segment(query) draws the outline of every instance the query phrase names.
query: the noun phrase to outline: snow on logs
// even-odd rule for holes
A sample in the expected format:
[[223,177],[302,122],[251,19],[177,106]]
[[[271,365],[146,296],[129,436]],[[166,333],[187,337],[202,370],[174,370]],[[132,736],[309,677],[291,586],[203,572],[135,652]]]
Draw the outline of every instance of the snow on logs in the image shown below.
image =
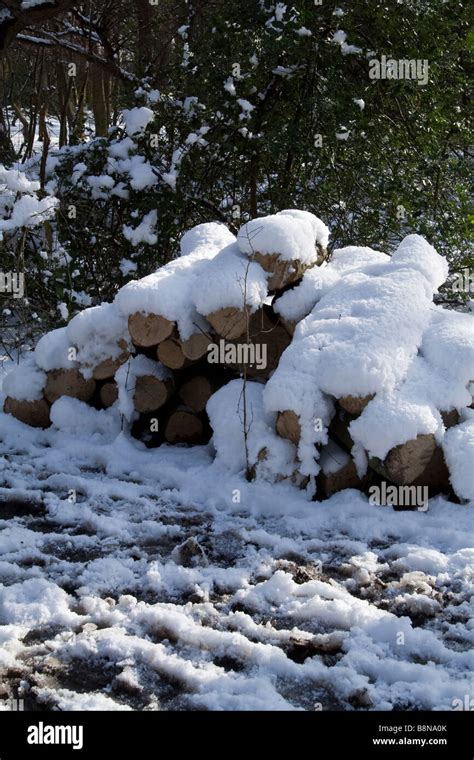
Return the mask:
[[[474,446],[472,419],[474,332],[472,316],[434,306],[432,297],[447,276],[447,263],[421,236],[408,235],[391,256],[366,247],[350,246],[334,250],[327,260],[328,229],[318,218],[305,211],[289,210],[245,223],[235,238],[221,223],[200,224],[182,236],[179,257],[146,277],[123,286],[112,303],[83,310],[67,326],[43,335],[34,352],[4,380],[5,412],[32,426],[47,428],[56,417],[49,408],[66,395],[120,417],[146,445],[206,443],[212,434],[217,457],[235,472],[245,467],[249,477],[284,478],[326,497],[344,488],[365,488],[381,479],[396,485],[423,485],[446,493],[452,486],[460,499],[472,498],[466,480],[456,463],[463,444]],[[249,428],[244,432],[242,399],[247,397]]]
[[255,219],[247,223],[240,229],[237,239],[239,249],[253,261],[257,262],[268,275],[268,288],[271,292],[280,290],[290,284],[299,281],[306,269],[317,264],[321,264],[326,255],[329,233],[327,227],[313,215],[307,212],[295,210],[286,210],[274,215]]

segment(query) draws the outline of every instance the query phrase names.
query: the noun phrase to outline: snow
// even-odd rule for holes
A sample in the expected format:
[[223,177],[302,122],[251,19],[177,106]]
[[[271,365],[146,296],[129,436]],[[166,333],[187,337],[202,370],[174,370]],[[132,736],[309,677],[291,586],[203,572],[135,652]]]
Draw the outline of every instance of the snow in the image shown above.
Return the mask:
[[[344,55],[355,54],[361,52],[361,48],[346,42],[347,38],[347,34],[342,30],[338,30],[332,35],[331,41],[337,44],[339,44],[341,52]],[[341,14],[334,14],[337,15],[343,15]]]
[[154,117],[153,111],[146,107],[137,107],[123,111],[122,114],[125,125],[125,130],[129,138],[132,137],[138,133],[142,133],[150,122]]
[[297,209],[286,209],[277,213],[277,215],[289,216],[297,221],[300,220],[308,223],[311,227],[313,231],[316,244],[325,249],[328,245],[330,233],[328,227],[320,219],[310,212]]
[[120,262],[119,267],[122,274],[125,277],[137,271],[138,264],[128,259],[123,258]]
[[212,313],[222,308],[233,307],[240,309],[244,309],[244,304],[248,305],[253,312],[262,306],[268,294],[267,281],[268,276],[259,264],[251,261],[243,254],[236,243],[231,243],[223,248],[209,263],[201,272],[196,279],[196,288],[194,294],[194,302],[199,313],[205,315]]
[[255,106],[248,101],[249,100],[239,98],[237,101],[241,108],[245,113],[248,113],[254,110]]
[[121,429],[120,418],[116,409],[97,410],[76,399],[68,397],[60,397],[51,407],[50,413],[51,421],[54,427],[78,438],[82,436],[88,441],[93,441],[106,443],[115,439],[119,434]]
[[75,361],[71,352],[72,345],[68,337],[68,328],[62,327],[51,331],[45,334],[39,341],[35,349],[34,356],[38,367],[46,372],[59,369],[72,369],[78,366],[76,361]]
[[5,188],[15,193],[32,193],[37,191],[40,187],[39,181],[28,179],[24,171],[19,168],[15,169],[7,169],[0,163],[0,185]]
[[[309,265],[317,260],[317,251],[315,246],[318,228],[316,224],[319,220],[312,222],[309,215],[295,215],[290,212],[284,213],[258,218],[247,223],[240,228],[237,238],[238,245],[241,252],[250,255],[257,251],[263,254],[277,253],[282,260],[296,260]],[[327,244],[327,238],[321,228],[324,239]]]
[[235,96],[236,94],[236,89],[234,83],[233,77],[229,76],[226,80],[224,84],[224,90],[226,90],[230,95]]
[[193,303],[193,295],[195,291],[195,285],[202,269],[206,267],[209,259],[216,255],[217,249],[211,246],[203,246],[198,248],[194,252],[173,261],[162,267],[152,274],[140,280],[127,283],[118,293],[114,302],[123,316],[127,317],[131,314],[138,312],[159,314],[177,323],[181,338],[186,341],[196,330],[196,325],[205,329],[206,323],[198,314]]
[[185,256],[191,253],[197,248],[209,248],[213,249],[217,252],[226,246],[235,242],[236,238],[228,229],[225,225],[219,222],[211,222],[197,225],[186,232],[182,237],[180,241],[180,250],[181,256]]
[[[434,434],[438,443],[442,442],[446,430],[439,411],[461,410],[471,404],[471,394],[467,387],[470,378],[474,372],[474,327],[472,319],[469,315],[435,307],[431,312],[432,316],[431,323],[424,332],[419,355],[413,358],[404,379],[396,389],[380,394],[368,404],[359,418],[351,424],[350,431],[354,441],[362,445],[372,455],[383,459],[391,448],[423,434]],[[465,485],[461,490],[455,489],[460,496],[466,491]]]
[[422,353],[431,364],[442,372],[446,372],[466,384],[474,379],[474,318],[469,314],[437,308],[435,312],[431,325],[424,334],[421,349]]
[[33,196],[25,195],[15,201],[12,211],[8,219],[0,219],[0,233],[3,231],[11,231],[20,228],[33,228],[52,218],[55,210],[59,203],[58,199],[51,197],[46,197],[40,200]]
[[[472,588],[472,518],[467,507],[437,498],[430,501],[428,512],[398,512],[368,504],[366,497],[355,491],[345,491],[320,504],[309,502],[305,493],[284,483],[247,482],[242,473],[230,472],[206,448],[146,450],[123,434],[108,443],[53,427],[46,431],[30,429],[8,416],[0,415],[0,499],[34,500],[33,512],[2,521],[0,503],[2,662],[21,665],[24,696],[51,710],[116,709],[313,710],[317,702],[325,709],[352,709],[352,695],[366,688],[372,710],[410,709],[450,710],[454,699],[469,692],[471,631],[468,606]],[[185,566],[175,549],[192,537],[205,552],[192,566]],[[308,653],[296,661],[292,652],[297,641]],[[81,672],[81,689],[71,683],[71,672]],[[66,499],[69,488],[77,492],[77,504]],[[34,512],[42,502],[44,514]]]
[[299,284],[283,293],[283,295],[274,301],[274,310],[285,319],[298,322],[308,315],[322,296],[332,288],[340,278],[338,272],[334,270],[331,261],[331,266],[314,267],[307,270]]
[[[143,190],[146,188],[155,186],[158,182],[158,177],[152,165],[141,155],[134,155],[128,158],[118,159],[110,158],[108,170],[111,173],[128,174],[131,188],[137,191]],[[115,183],[113,179],[111,187]],[[112,176],[107,179],[112,180]]]
[[117,140],[111,142],[108,148],[109,157],[124,160],[129,158],[129,154],[131,151],[136,149],[136,143],[129,137],[125,137],[125,138]]
[[392,257],[391,264],[401,268],[408,268],[411,270],[418,270],[428,281],[431,287],[430,296],[446,281],[449,271],[448,262],[443,256],[439,255],[436,251],[422,236],[416,234],[412,234],[405,237],[401,242]]
[[[87,182],[93,190],[109,190],[115,186],[115,180],[111,176],[107,175],[102,175],[98,176],[92,175],[88,175]],[[93,192],[93,197],[102,197],[99,195],[95,196]]]
[[259,471],[283,475],[291,475],[295,449],[291,443],[279,437],[275,432],[276,415],[266,412],[263,405],[263,385],[255,382],[249,382],[245,385],[246,409],[246,419],[244,404],[244,385],[242,380],[233,380],[216,392],[207,402],[207,410],[213,433],[213,444],[216,450],[216,461],[223,464],[227,471],[236,473],[246,468],[246,462],[244,433],[247,432],[247,446],[249,462],[252,466],[256,463],[262,450],[266,450],[267,456],[259,466]]
[[474,501],[474,480],[473,459],[472,454],[474,447],[474,418],[471,418],[447,431],[442,443],[445,459],[450,472],[450,479],[455,491],[463,500]]
[[357,271],[361,271],[365,272],[376,271],[378,264],[385,264],[389,262],[390,258],[387,254],[374,250],[369,247],[355,246],[346,246],[346,247],[335,249],[332,253],[331,260],[329,265],[331,269],[342,275]]
[[281,22],[285,13],[287,9],[287,6],[283,3],[279,3],[278,1],[275,6],[275,17],[276,21]]
[[57,304],[57,308],[60,318],[65,321],[68,320],[69,316],[69,310],[67,304],[64,302],[60,302]]
[[37,366],[34,355],[29,352],[22,360],[20,364],[12,369],[3,379],[3,392],[5,396],[9,396],[20,401],[32,401],[41,399],[43,395],[43,389],[46,383],[46,374]]
[[21,8],[22,10],[26,10],[30,8],[39,6],[50,3],[49,2],[49,0],[22,0],[21,4]]
[[123,227],[123,236],[135,247],[142,243],[146,243],[150,245],[155,245],[157,242],[157,234],[153,231],[157,223],[157,210],[152,210],[147,214],[145,215],[139,225],[135,228],[125,225]]
[[42,625],[53,622],[74,622],[77,616],[69,610],[68,596],[64,590],[43,578],[32,578],[21,583],[11,585],[5,588],[0,588],[0,624]]
[[119,341],[123,341],[125,346],[130,344],[127,319],[120,313],[115,304],[104,303],[99,306],[88,308],[77,314],[69,323],[67,327],[67,339],[70,345],[77,348],[77,359],[81,366],[81,371],[86,378],[91,377],[93,369],[104,360],[118,358],[124,349],[119,345]]
[[54,709],[62,712],[77,711],[131,711],[131,707],[120,703],[108,696],[103,694],[85,694],[78,692],[74,692],[69,689],[63,689],[55,690],[48,687],[44,687],[36,689],[36,697],[39,703],[48,705],[48,709]]

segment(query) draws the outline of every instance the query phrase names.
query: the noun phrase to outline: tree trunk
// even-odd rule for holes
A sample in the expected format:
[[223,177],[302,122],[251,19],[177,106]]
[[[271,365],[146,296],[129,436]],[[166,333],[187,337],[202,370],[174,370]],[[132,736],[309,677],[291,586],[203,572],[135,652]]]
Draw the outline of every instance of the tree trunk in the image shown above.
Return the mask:
[[97,66],[91,65],[89,80],[89,97],[94,117],[95,133],[95,137],[106,137],[108,132],[109,123],[108,118],[106,97],[104,87],[104,75],[101,68]]

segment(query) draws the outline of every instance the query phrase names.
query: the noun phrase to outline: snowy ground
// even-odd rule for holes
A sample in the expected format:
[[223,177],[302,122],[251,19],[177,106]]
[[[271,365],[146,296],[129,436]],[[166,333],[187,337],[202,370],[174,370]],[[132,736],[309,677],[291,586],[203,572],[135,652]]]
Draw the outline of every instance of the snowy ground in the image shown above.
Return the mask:
[[433,499],[428,512],[395,512],[389,507],[371,506],[358,491],[346,491],[323,503],[311,503],[292,486],[248,483],[217,468],[207,447],[146,449],[106,426],[91,436],[79,418],[67,429],[33,430],[1,413],[0,430],[0,666],[3,695],[23,696],[29,709],[326,709],[450,709],[470,693],[469,662],[473,636],[469,599],[472,592],[472,511],[468,507]]

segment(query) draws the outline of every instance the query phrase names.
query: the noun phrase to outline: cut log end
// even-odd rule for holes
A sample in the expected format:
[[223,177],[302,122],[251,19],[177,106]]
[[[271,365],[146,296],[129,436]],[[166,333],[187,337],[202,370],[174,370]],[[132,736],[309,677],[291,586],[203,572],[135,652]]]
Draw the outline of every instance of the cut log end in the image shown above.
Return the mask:
[[319,490],[323,492],[324,496],[328,498],[338,492],[350,488],[361,488],[363,484],[359,477],[353,459],[343,465],[336,471],[329,473],[319,473],[317,482],[318,486],[317,498],[319,498]]
[[118,388],[116,382],[109,382],[104,384],[100,390],[100,398],[102,403],[105,408],[108,408],[112,406],[118,398]]
[[276,425],[276,429],[280,437],[284,438],[292,442],[294,444],[298,446],[301,434],[301,428],[298,415],[293,410],[288,410],[278,413]]
[[236,340],[246,333],[248,328],[249,312],[244,309],[239,309],[235,307],[225,307],[205,316],[216,333],[221,337],[230,340]]
[[208,350],[209,344],[212,343],[212,339],[204,333],[199,332],[192,335],[189,339],[181,342],[181,349],[184,356],[191,361],[197,361],[205,356]]
[[433,456],[436,448],[436,442],[433,434],[425,434],[393,448],[387,455],[383,462],[376,458],[370,458],[369,466],[388,480],[397,485],[410,485],[425,471]]
[[168,338],[172,333],[175,327],[173,322],[160,315],[154,314],[146,314],[141,312],[137,312],[129,316],[128,323],[128,329],[134,345],[143,348],[155,346]]
[[184,404],[190,408],[194,412],[198,413],[205,410],[207,402],[214,391],[213,385],[207,377],[199,375],[191,379],[182,385],[179,391],[179,395]]
[[266,254],[256,251],[251,258],[259,264],[270,275],[267,282],[269,291],[278,291],[297,281],[301,278],[308,267],[299,260],[286,260],[281,258],[279,253]]
[[168,443],[173,444],[183,443],[186,444],[196,444],[202,442],[204,433],[204,426],[202,420],[194,413],[184,410],[176,410],[169,418],[166,424],[164,434],[165,439]]
[[167,380],[161,380],[152,376],[141,376],[136,379],[134,395],[134,406],[136,410],[142,413],[154,412],[164,405],[170,396],[172,391],[172,384]]
[[10,414],[20,421],[32,427],[45,428],[49,427],[51,423],[50,419],[49,404],[43,399],[32,401],[17,400],[11,397],[7,397],[4,404],[4,409],[5,413]]
[[189,365],[190,361],[185,356],[182,349],[181,343],[178,339],[170,338],[161,343],[158,347],[157,354],[159,361],[165,366],[173,370],[179,370]]
[[45,397],[51,405],[58,399],[63,396],[69,396],[85,402],[89,402],[95,391],[96,384],[94,379],[86,380],[77,368],[70,370],[55,370],[47,373],[47,380],[44,392]]
[[374,394],[370,394],[362,397],[358,397],[350,395],[343,397],[338,399],[339,406],[345,411],[352,415],[360,415],[370,401],[374,398]]
[[119,356],[115,358],[107,358],[94,368],[93,373],[93,379],[100,381],[113,378],[118,370],[128,359],[130,355],[129,350],[123,350]]

